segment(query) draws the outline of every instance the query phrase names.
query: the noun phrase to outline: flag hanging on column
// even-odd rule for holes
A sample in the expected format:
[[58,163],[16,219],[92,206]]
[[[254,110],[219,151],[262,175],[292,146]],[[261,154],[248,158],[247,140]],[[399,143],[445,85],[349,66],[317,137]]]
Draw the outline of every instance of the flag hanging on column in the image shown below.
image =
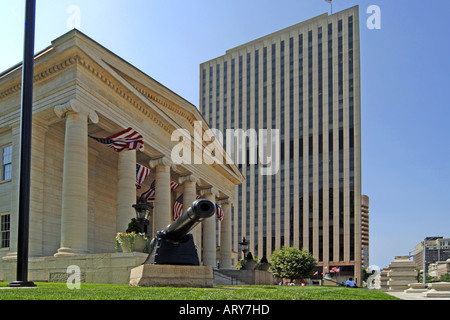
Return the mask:
[[183,208],[183,194],[181,194],[176,200],[174,204],[173,211],[173,221],[177,220],[182,214]]
[[124,150],[134,150],[136,149],[140,151],[144,151],[144,144],[143,137],[138,132],[131,128],[125,130],[111,136],[103,138],[99,138],[95,137],[89,135],[89,137],[109,147],[114,149],[115,151],[120,152]]
[[179,184],[178,184],[175,182],[171,181],[170,186],[170,191],[172,192],[178,188]]
[[[174,221],[179,218],[182,214],[183,208],[183,195],[180,195],[177,199],[174,204],[173,211],[173,219]],[[196,195],[196,199],[200,199],[200,195]]]
[[145,199],[147,202],[152,201],[154,200],[155,190],[155,186],[156,180],[153,180],[149,189],[143,193],[141,195],[140,200]]
[[151,170],[139,164],[136,164],[136,188],[139,189],[141,188],[141,185],[145,180],[150,173]]
[[216,203],[216,212],[217,218],[220,220],[218,221],[222,221],[224,217],[224,212],[220,205]]

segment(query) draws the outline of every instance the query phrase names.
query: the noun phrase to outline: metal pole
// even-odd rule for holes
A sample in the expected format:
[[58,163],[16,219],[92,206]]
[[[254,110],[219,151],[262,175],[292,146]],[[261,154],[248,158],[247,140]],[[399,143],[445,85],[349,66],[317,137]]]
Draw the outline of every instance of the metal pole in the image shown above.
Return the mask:
[[25,25],[24,50],[24,57],[22,67],[22,92],[21,115],[21,138],[19,194],[18,233],[17,268],[17,280],[9,284],[10,287],[26,287],[35,286],[34,282],[28,281],[28,256],[29,234],[30,181],[31,163],[32,114],[33,92],[34,58],[35,20],[36,0],[26,0]]
[[423,284],[426,284],[426,250],[425,252],[426,248],[426,241],[422,242],[424,243],[423,250]]

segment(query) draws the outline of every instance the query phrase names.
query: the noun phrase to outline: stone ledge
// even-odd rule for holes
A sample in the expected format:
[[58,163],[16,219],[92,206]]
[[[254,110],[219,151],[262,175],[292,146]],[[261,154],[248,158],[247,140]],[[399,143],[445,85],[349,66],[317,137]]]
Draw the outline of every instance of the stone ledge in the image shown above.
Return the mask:
[[213,287],[213,275],[212,268],[207,266],[193,266],[171,265],[157,265],[145,264],[132,269],[130,276],[130,286],[153,287],[169,286],[174,287],[199,287],[204,288]]
[[[131,269],[143,263],[149,254],[145,253],[134,252],[130,253],[112,253],[92,254],[62,257],[56,257],[52,256],[46,257],[30,257],[28,263],[28,277],[30,281],[39,282],[65,282],[67,279],[67,268],[72,265],[80,266],[81,274],[81,281],[88,283],[121,284],[128,284]],[[13,281],[16,277],[16,259],[0,260],[0,281]]]

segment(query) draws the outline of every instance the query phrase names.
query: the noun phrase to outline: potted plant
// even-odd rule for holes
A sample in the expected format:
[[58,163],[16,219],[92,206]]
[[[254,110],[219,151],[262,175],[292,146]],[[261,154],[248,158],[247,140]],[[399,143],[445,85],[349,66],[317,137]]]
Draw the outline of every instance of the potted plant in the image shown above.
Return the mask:
[[119,245],[122,249],[122,252],[145,252],[148,248],[148,244],[150,239],[145,234],[141,232],[141,226],[139,222],[134,218],[132,218],[127,228],[126,232],[121,232],[117,233],[115,240],[116,251],[120,250],[119,249]]
[[121,247],[123,252],[132,252],[134,247],[135,242],[138,235],[134,232],[129,233],[127,232],[120,232],[116,234],[115,241],[115,247],[117,252],[119,248],[119,244]]
[[247,256],[245,258],[242,262],[242,266],[241,270],[254,270],[256,266],[257,262],[256,259],[255,261],[251,252],[248,252]]
[[137,235],[132,251],[139,252],[145,252],[147,248],[147,246],[150,240],[145,233],[142,232],[142,227],[141,225],[136,218],[132,218],[130,222],[126,231],[128,233],[130,233],[135,232]]
[[265,256],[263,256],[259,262],[256,267],[256,270],[268,271],[270,267],[270,264]]

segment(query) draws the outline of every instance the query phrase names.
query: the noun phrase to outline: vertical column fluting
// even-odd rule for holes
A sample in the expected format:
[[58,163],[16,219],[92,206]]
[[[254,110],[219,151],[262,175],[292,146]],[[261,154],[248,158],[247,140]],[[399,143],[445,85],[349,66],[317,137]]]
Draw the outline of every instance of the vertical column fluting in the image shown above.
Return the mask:
[[71,100],[66,104],[55,107],[55,112],[61,118],[66,117],[64,154],[62,196],[61,217],[61,246],[54,256],[84,254],[88,253],[88,117],[94,122],[98,122],[98,118],[95,112],[90,112],[81,106],[79,102],[75,100]]
[[117,232],[121,232],[126,231],[129,223],[134,216],[135,218],[135,211],[132,205],[136,203],[136,189],[135,185],[136,181],[136,150],[126,150],[119,153],[118,168],[118,196],[117,219]]
[[[196,199],[197,193],[197,184],[200,180],[192,174],[191,175],[185,176],[179,178],[179,183],[183,188],[183,215]],[[199,257],[200,262],[201,260],[201,225],[196,226],[191,232],[194,238],[194,242],[197,246],[197,250]]]
[[151,168],[155,170],[155,191],[154,214],[154,224],[155,232],[161,231],[171,223],[171,200],[170,183],[171,179],[170,175],[172,164],[172,162],[168,159],[164,157],[159,159],[151,160],[149,164]]
[[[203,230],[203,265],[212,267],[216,267],[216,216],[203,220]],[[215,204],[218,191],[213,188],[208,188],[210,189],[201,190],[201,196],[206,199],[209,200]]]
[[224,216],[221,222],[220,235],[220,269],[232,269],[232,238],[231,240],[232,232],[232,226],[231,219],[232,221],[231,212],[231,206],[232,204],[231,199],[225,199],[220,202],[220,206],[221,205],[224,212]]

